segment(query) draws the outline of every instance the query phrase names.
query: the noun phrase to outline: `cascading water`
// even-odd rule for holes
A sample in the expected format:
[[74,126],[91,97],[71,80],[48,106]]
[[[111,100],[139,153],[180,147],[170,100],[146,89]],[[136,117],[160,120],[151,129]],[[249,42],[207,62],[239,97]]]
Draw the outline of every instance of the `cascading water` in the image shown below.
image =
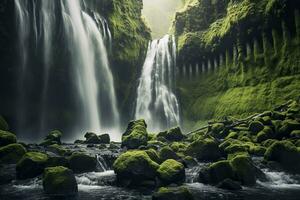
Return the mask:
[[[20,53],[20,71],[18,76],[19,86],[19,100],[18,104],[19,124],[19,130],[25,131],[27,124],[24,120],[29,112],[29,102],[35,99],[37,105],[30,105],[35,112],[39,112],[38,122],[40,126],[39,132],[44,132],[51,128],[57,128],[53,122],[50,127],[46,125],[49,121],[49,116],[52,111],[51,108],[57,108],[57,105],[60,100],[52,97],[61,94],[62,109],[69,106],[71,110],[75,110],[75,117],[70,112],[56,113],[58,119],[61,115],[77,119],[72,121],[77,126],[75,131],[81,134],[85,131],[92,131],[98,133],[102,131],[116,132],[119,127],[119,117],[112,73],[109,64],[107,48],[111,50],[112,37],[106,20],[97,13],[87,8],[83,0],[45,0],[41,1],[35,0],[15,0],[15,5],[17,24],[17,29],[19,36],[18,45]],[[39,83],[36,79],[33,85],[31,81],[34,73],[41,79]],[[63,76],[61,73],[58,82],[55,78],[59,70],[65,70]],[[115,135],[111,135],[113,139],[117,140],[121,136]],[[62,85],[56,84],[61,81]],[[71,136],[75,138],[76,134]],[[115,127],[113,131],[111,127]]]
[[179,106],[177,98],[174,92],[175,83],[174,82],[175,78],[176,56],[176,47],[175,38],[168,35],[159,40],[155,40],[150,43],[148,49],[146,59],[143,66],[142,72],[137,91],[137,100],[135,112],[135,118],[137,119],[142,118],[146,120],[148,127],[151,131],[159,131],[174,126],[179,125],[180,121],[179,112]]

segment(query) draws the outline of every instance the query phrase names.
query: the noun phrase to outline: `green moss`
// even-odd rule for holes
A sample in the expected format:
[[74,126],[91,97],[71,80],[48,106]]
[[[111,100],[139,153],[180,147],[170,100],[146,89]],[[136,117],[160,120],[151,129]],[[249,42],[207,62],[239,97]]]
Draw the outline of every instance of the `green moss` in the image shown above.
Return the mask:
[[187,155],[194,157],[200,160],[215,160],[221,157],[221,152],[217,142],[215,140],[208,138],[204,139],[199,139],[196,141],[195,141],[188,146],[186,152]]
[[70,169],[60,166],[56,167],[54,167],[46,168],[43,175],[43,187],[46,194],[55,195],[60,195],[64,196],[73,195],[77,194],[78,190],[77,183],[75,177],[73,173]]
[[62,155],[62,156],[66,154],[68,152],[67,149],[66,149],[61,146],[57,144],[53,144],[53,145],[48,146],[48,148],[50,151],[54,151],[52,152],[59,154],[57,155]]
[[172,200],[176,199],[185,200],[190,200],[194,199],[191,193],[188,188],[182,186],[180,187],[167,187],[169,188],[164,187],[158,188],[160,189],[156,192],[154,194],[152,198],[154,200]]
[[70,168],[71,169],[72,169],[74,173],[81,173],[95,171],[96,169],[97,162],[96,158],[82,153],[76,152],[69,157],[68,157]]
[[178,152],[185,152],[187,147],[187,144],[180,142],[173,142],[170,146],[173,151]]
[[0,115],[0,130],[8,131],[9,129],[9,128],[8,124],[4,118]]
[[11,144],[0,148],[0,163],[12,164],[16,164],[23,156],[27,151],[21,144]]
[[242,181],[240,182],[244,185],[254,185],[256,182],[255,168],[251,161],[250,157],[242,155],[240,155],[235,157],[230,161],[230,163],[231,165],[235,174],[237,180]]
[[145,150],[146,154],[147,153],[151,160],[152,160],[157,163],[160,163],[160,159],[158,154],[156,150],[152,149]]
[[148,134],[146,128],[146,124],[144,120],[137,120],[129,123],[126,131],[122,136],[122,147],[126,147],[129,149],[136,149],[144,144],[146,147],[148,139]]
[[251,122],[249,126],[249,130],[254,134],[256,134],[264,129],[264,125],[260,122],[258,121],[255,121]]
[[159,151],[159,155],[160,159],[162,162],[166,160],[171,159],[178,160],[179,158],[179,157],[169,146],[165,146]]
[[238,133],[236,132],[231,132],[227,135],[229,136],[226,136],[225,140],[230,139],[230,138],[233,139],[237,139],[238,137]]
[[266,140],[270,139],[274,139],[276,136],[272,129],[269,127],[264,127],[264,129],[257,134],[257,136],[256,140],[259,144],[260,143]]
[[300,138],[300,130],[295,130],[291,132],[291,137],[296,138]]
[[7,131],[4,131],[0,130],[0,147],[3,146],[5,146],[9,144],[16,143],[17,140],[15,135],[14,134]]
[[157,171],[158,173],[159,178],[166,184],[177,183],[183,183],[185,180],[185,174],[184,165],[172,159],[168,159],[161,164]]

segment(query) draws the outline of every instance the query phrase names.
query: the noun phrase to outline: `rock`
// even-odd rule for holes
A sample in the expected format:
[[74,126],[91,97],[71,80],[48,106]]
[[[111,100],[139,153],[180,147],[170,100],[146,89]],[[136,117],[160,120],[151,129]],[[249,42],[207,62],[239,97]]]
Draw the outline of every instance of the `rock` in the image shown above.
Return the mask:
[[73,173],[70,169],[60,166],[56,167],[54,167],[46,168],[43,175],[43,187],[44,191],[46,194],[64,196],[76,195],[78,193],[78,189],[76,179]]
[[238,134],[237,132],[231,132],[226,136],[225,140],[226,140],[231,138],[232,139],[237,139],[239,135]]
[[4,118],[0,115],[0,130],[7,131],[9,130],[9,128],[8,124]]
[[300,130],[300,123],[295,120],[291,120],[289,119],[284,121],[283,122],[281,128],[279,130],[278,134],[277,134],[279,139],[280,138],[289,137],[292,132],[292,131],[296,130]]
[[13,133],[6,131],[0,130],[0,147],[8,145],[14,143],[16,143],[17,139],[15,135]]
[[270,146],[274,143],[278,141],[279,140],[273,139],[269,139],[265,141],[264,141],[261,143],[264,147],[268,148]]
[[235,157],[230,161],[230,163],[231,165],[235,175],[235,180],[241,181],[242,185],[250,186],[255,185],[256,181],[256,169],[252,162],[250,157],[243,155],[239,155]]
[[57,144],[53,144],[53,145],[48,146],[47,149],[52,152],[62,156],[65,155],[68,151],[63,147]]
[[239,182],[234,181],[231,179],[226,179],[222,181],[216,186],[219,188],[220,188],[228,190],[241,190],[242,188]]
[[[1,185],[10,183],[12,181],[16,179],[16,165],[14,164],[7,164],[3,165],[0,165],[0,189],[1,187]],[[1,192],[1,189],[0,190]]]
[[217,184],[222,181],[229,178],[230,179],[234,177],[234,173],[230,163],[230,162],[226,160],[224,161],[219,161],[210,165],[209,167],[205,168],[202,169],[199,173],[198,177],[198,181],[204,183],[209,184],[213,184],[213,185]]
[[86,138],[86,139],[85,143],[88,144],[100,144],[101,141],[100,140],[98,136],[94,133],[93,133],[90,132],[86,133],[84,137]]
[[61,144],[61,140],[62,134],[60,131],[56,130],[52,131],[46,136],[46,137],[40,145],[43,146],[47,146],[55,144]]
[[74,144],[84,144],[85,142],[86,141],[80,140],[75,140]]
[[252,122],[251,122],[249,126],[249,130],[255,135],[259,132],[263,130],[264,129],[264,125],[260,122],[258,121],[254,121]]
[[46,166],[48,160],[48,156],[46,154],[38,152],[27,152],[21,159],[17,164],[16,169],[17,173],[17,177],[18,179],[22,179],[33,178],[43,173],[43,171]]
[[240,144],[236,144],[234,143],[232,144],[227,147],[226,147],[224,151],[228,154],[233,154],[239,152],[245,152],[249,149],[244,145]]
[[192,143],[187,147],[186,154],[193,157],[197,158],[198,160],[205,161],[209,161],[219,159],[221,156],[221,152],[217,142],[214,140],[210,138],[205,138],[207,139],[199,139],[196,141]]
[[[223,138],[227,136],[225,134],[224,136],[223,130],[224,132],[225,125],[222,123],[214,123],[213,125],[212,123],[211,130],[211,131],[213,135],[214,136],[218,138]],[[227,133],[228,135],[228,132]]]
[[264,156],[265,152],[266,152],[266,148],[259,145],[254,145],[252,142],[252,145],[249,145],[249,149],[248,152],[253,155],[258,156]]
[[162,162],[166,160],[171,159],[178,160],[179,158],[179,156],[168,146],[166,146],[162,148],[159,152],[159,157],[161,161]]
[[170,146],[171,149],[176,152],[180,153],[184,153],[186,151],[187,147],[187,145],[185,143],[181,142],[173,142]]
[[139,120],[135,121],[131,121],[128,125],[127,129],[123,135],[122,136],[122,147],[125,147],[129,149],[137,149],[141,146],[143,145],[147,146],[148,136],[147,129],[146,131],[147,126],[144,120]]
[[174,127],[176,128],[171,128],[171,129],[165,132],[162,132],[157,135],[157,137],[164,137],[166,140],[171,141],[180,141],[184,139],[185,137],[182,133],[180,127]]
[[109,134],[103,134],[98,136],[100,140],[100,143],[103,144],[110,144],[110,138]]
[[194,199],[191,193],[188,189],[188,188],[182,186],[180,187],[172,187],[164,188],[166,187],[159,188],[159,190],[153,194],[152,199],[153,200],[192,200]]
[[277,162],[286,170],[293,173],[300,173],[300,153],[296,146],[292,143],[288,141],[278,141],[273,143],[270,147],[268,147],[266,152],[264,156],[265,160],[270,161],[275,161]]
[[295,130],[291,132],[291,137],[295,138],[300,139],[300,130]]
[[92,157],[88,155],[81,153],[75,152],[68,158],[69,162],[70,169],[72,169],[74,173],[78,173],[91,172],[96,170],[97,161],[95,157]]
[[117,181],[119,185],[128,186],[139,186],[142,182],[147,181],[154,181],[156,177],[156,172],[159,167],[159,166],[156,162],[152,161],[148,155],[145,151],[138,150],[134,150],[132,151],[128,151],[120,155],[116,160],[113,165],[114,170],[117,175]]
[[47,165],[45,166],[49,167],[53,167],[60,166],[69,167],[69,162],[65,157],[59,156],[49,156],[48,158]]
[[11,164],[16,164],[23,156],[27,151],[26,150],[21,144],[10,144],[6,146],[0,148],[0,163]]
[[146,154],[147,153],[151,160],[152,160],[157,163],[160,163],[160,159],[158,154],[156,150],[152,149],[145,150]]
[[273,111],[272,114],[272,116],[271,116],[273,120],[284,120],[286,117],[287,116],[283,113],[275,111]]
[[182,161],[185,166],[185,167],[190,168],[198,165],[198,164],[195,158],[194,158],[190,156],[185,156],[182,160]]
[[185,170],[184,165],[172,159],[168,159],[161,164],[158,170],[157,169],[159,179],[163,182],[162,183],[167,185],[173,183],[181,184],[182,183],[185,181]]
[[271,128],[266,126],[267,127],[263,127],[265,128],[257,134],[256,142],[257,141],[259,143],[260,143],[266,140],[270,139],[274,139],[276,136]]

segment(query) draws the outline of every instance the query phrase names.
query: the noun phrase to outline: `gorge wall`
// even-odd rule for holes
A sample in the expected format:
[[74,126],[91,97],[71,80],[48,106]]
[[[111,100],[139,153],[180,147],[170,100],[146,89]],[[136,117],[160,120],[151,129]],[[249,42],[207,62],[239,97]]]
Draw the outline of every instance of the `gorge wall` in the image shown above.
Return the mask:
[[202,122],[211,119],[221,118],[230,115],[241,117],[249,114],[266,110],[289,99],[299,98],[300,84],[300,19],[299,8],[300,4],[296,1],[289,0],[187,0],[184,9],[177,13],[173,28],[177,39],[179,56],[178,67],[179,78],[177,86],[182,109],[184,127],[200,126]]

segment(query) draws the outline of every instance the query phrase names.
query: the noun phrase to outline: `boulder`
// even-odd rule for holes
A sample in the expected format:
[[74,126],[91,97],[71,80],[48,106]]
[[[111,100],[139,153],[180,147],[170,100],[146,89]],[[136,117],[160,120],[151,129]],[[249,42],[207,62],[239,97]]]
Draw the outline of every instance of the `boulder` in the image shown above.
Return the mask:
[[266,140],[270,139],[274,139],[276,136],[271,128],[266,126],[267,127],[263,127],[265,128],[257,134],[256,140],[259,144],[260,143]]
[[159,190],[153,194],[152,199],[153,200],[192,200],[194,199],[191,193],[188,189],[188,188],[182,186],[180,187],[172,187],[164,188],[166,187],[159,188]]
[[182,133],[180,127],[174,127],[169,130],[164,132],[160,132],[157,136],[158,137],[164,137],[166,140],[171,141],[180,141],[184,139],[185,137]]
[[221,157],[221,151],[216,141],[210,138],[202,139],[201,138],[196,141],[192,143],[187,147],[186,154],[193,157],[197,158],[198,160],[205,161],[217,160],[218,159]]
[[295,130],[291,132],[291,137],[295,138],[300,139],[300,130]]
[[109,134],[103,134],[98,136],[101,144],[110,144],[110,138]]
[[86,133],[84,137],[86,138],[86,139],[85,143],[88,144],[100,144],[101,142],[98,136],[94,133],[89,132],[87,133]]
[[269,147],[267,149],[264,156],[265,160],[270,161],[274,161],[279,162],[283,169],[284,169],[290,172],[295,173],[300,173],[300,153],[296,146],[292,143],[288,141],[279,141],[275,142]]
[[54,144],[49,146],[48,145],[47,149],[52,152],[59,155],[63,156],[64,155],[68,152],[68,150],[61,146],[57,144]]
[[50,195],[61,196],[65,196],[76,195],[78,191],[78,189],[76,179],[73,173],[70,169],[60,166],[56,167],[51,167],[47,168],[44,170],[43,179],[43,188],[45,193]]
[[40,145],[45,146],[47,146],[55,144],[61,144],[62,131],[61,133],[59,130],[55,130],[53,131],[52,131],[48,134],[44,140]]
[[47,167],[53,167],[60,166],[69,167],[69,162],[67,158],[60,156],[50,155],[49,157],[48,155]]
[[159,152],[159,157],[161,161],[162,162],[166,160],[171,159],[178,160],[179,158],[179,156],[168,146],[166,146],[162,148],[161,149]]
[[295,120],[291,120],[289,119],[284,121],[283,122],[281,128],[279,128],[279,132],[277,133],[278,137],[279,138],[290,137],[290,134],[295,130],[300,130],[300,123]]
[[10,144],[6,146],[0,148],[0,163],[11,164],[16,164],[23,156],[27,151],[26,150],[21,144],[16,144]]
[[122,147],[126,147],[128,149],[137,149],[141,146],[143,145],[147,146],[148,136],[147,129],[146,131],[147,126],[144,120],[139,120],[135,121],[131,121],[128,125],[127,129],[123,135],[122,136]]
[[138,150],[134,150],[132,151],[128,151],[120,155],[116,160],[113,165],[113,169],[117,175],[117,181],[119,185],[126,186],[138,186],[142,184],[143,182],[148,181],[155,181],[157,170],[159,167],[159,165],[151,159],[145,151]]
[[13,133],[6,131],[0,130],[0,147],[8,145],[14,143],[16,143],[17,139],[15,135]]
[[0,115],[0,130],[7,131],[9,130],[9,128],[8,124],[4,118]]
[[42,174],[47,163],[48,159],[48,158],[47,154],[42,153],[38,152],[27,152],[21,159],[17,164],[16,168],[17,174],[17,178],[20,179],[34,178],[35,177]]
[[157,163],[160,163],[160,159],[158,154],[156,150],[152,149],[145,150],[146,154],[147,153],[151,160],[152,160]]
[[256,181],[256,169],[253,163],[252,162],[250,157],[243,155],[239,155],[235,157],[230,161],[230,163],[231,165],[235,175],[235,180],[236,180],[242,183],[242,185],[250,186],[255,185]]
[[176,152],[180,153],[184,153],[186,151],[187,147],[187,145],[185,143],[181,142],[173,142],[170,146],[171,149]]
[[201,169],[198,176],[198,181],[204,183],[209,184],[213,184],[213,185],[217,184],[222,181],[229,178],[230,179],[234,177],[234,173],[232,168],[230,162],[226,160],[222,161],[219,161],[210,165],[209,167]]
[[235,181],[234,181],[231,179],[226,179],[222,181],[216,186],[219,188],[229,190],[241,190],[242,188],[239,182]]
[[74,152],[69,158],[68,157],[70,169],[72,169],[74,173],[78,173],[91,172],[96,170],[97,160],[95,157],[90,156],[83,153]]
[[252,134],[256,135],[256,134],[264,129],[264,125],[260,122],[258,121],[254,121],[249,124],[249,129],[252,133]]
[[181,184],[182,183],[185,181],[185,169],[184,165],[175,160],[171,159],[167,159],[169,160],[164,161],[157,170],[159,179],[163,182],[162,183],[167,185],[173,183]]

